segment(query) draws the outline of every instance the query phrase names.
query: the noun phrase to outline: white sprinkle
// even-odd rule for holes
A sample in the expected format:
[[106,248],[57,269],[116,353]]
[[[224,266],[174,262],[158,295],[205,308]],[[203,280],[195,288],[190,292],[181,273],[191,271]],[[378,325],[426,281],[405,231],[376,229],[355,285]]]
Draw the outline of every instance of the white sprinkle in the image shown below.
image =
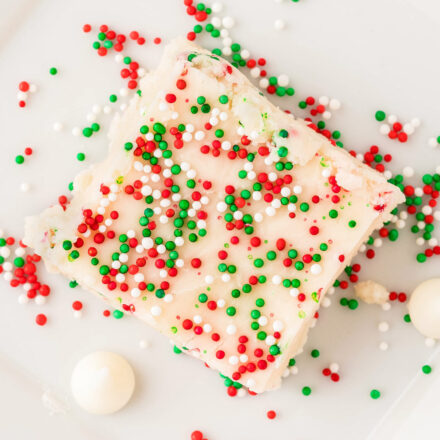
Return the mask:
[[247,49],[243,49],[240,54],[241,54],[241,57],[246,60],[247,59],[250,57],[250,53]]
[[198,141],[203,140],[205,136],[205,132],[203,131],[197,131],[194,136],[194,139]]
[[21,100],[25,101],[27,100],[28,94],[25,92],[19,91],[17,94],[17,100]]
[[212,326],[209,324],[204,324],[203,327],[203,331],[206,333],[210,333],[212,330]]
[[131,293],[131,296],[135,298],[139,297],[141,292],[139,288],[133,288],[130,293]]
[[33,84],[30,84],[29,91],[31,93],[35,93],[38,89],[37,85]]
[[154,316],[160,316],[162,312],[162,310],[160,306],[153,306],[150,310],[151,314]]
[[73,313],[73,317],[76,319],[81,319],[82,317],[82,311],[80,310],[74,310]]
[[330,298],[326,297],[325,296],[321,303],[324,308],[326,308],[330,307],[331,303],[331,302]]
[[272,283],[275,285],[279,285],[281,282],[281,276],[279,275],[274,275],[272,278]]
[[286,27],[286,23],[281,19],[277,19],[274,23],[274,26],[275,30],[282,30]]
[[291,368],[290,366],[290,370],[289,368],[291,374],[294,375],[298,374],[298,370],[299,371],[297,366],[292,366]]
[[260,88],[265,89],[269,86],[269,80],[266,78],[262,78],[259,82],[259,86]]
[[412,167],[408,166],[407,166],[403,168],[402,172],[405,177],[410,177],[414,176],[414,169]]
[[332,110],[339,110],[341,107],[341,102],[337,99],[333,98],[330,100],[329,107]]
[[211,22],[212,25],[217,28],[221,26],[221,19],[218,17],[212,17]]
[[38,305],[44,305],[46,302],[46,297],[45,297],[41,295],[37,295],[35,298],[35,303]]
[[416,128],[420,126],[421,124],[421,122],[419,118],[417,117],[413,117],[415,118],[412,118],[411,122],[410,122],[412,126]]
[[148,348],[150,344],[149,343],[147,340],[142,339],[140,340],[139,341],[139,348],[144,349]]
[[383,321],[379,323],[378,328],[379,331],[385,333],[383,332],[387,332],[389,329],[389,324],[385,321]]
[[403,130],[406,134],[410,135],[414,133],[415,129],[413,125],[409,123],[405,123],[403,127]]
[[267,325],[268,320],[266,316],[263,315],[258,318],[258,323],[260,326],[264,326]]
[[388,350],[388,343],[384,341],[381,341],[379,345],[379,349],[382,351],[384,351]]
[[384,135],[388,135],[391,130],[390,126],[387,124],[381,124],[379,129],[380,133]]
[[235,325],[231,324],[226,327],[226,331],[228,335],[234,335],[236,333],[237,329]]
[[217,300],[217,305],[220,309],[221,308],[225,307],[225,300],[221,299]]
[[60,122],[55,122],[53,125],[53,130],[57,132],[60,132],[63,128],[63,124]]
[[265,342],[268,346],[274,345],[276,342],[276,340],[274,336],[270,335],[266,337]]
[[232,365],[237,365],[239,361],[238,357],[236,356],[230,356],[229,359],[229,363]]
[[230,47],[228,46],[226,46],[222,48],[222,52],[224,56],[230,56],[232,53],[232,51]]
[[435,339],[431,338],[426,338],[425,341],[425,345],[430,348],[435,346],[436,342]]
[[220,212],[225,212],[227,208],[227,204],[224,202],[219,202],[216,207],[217,211]]
[[23,192],[28,192],[30,188],[30,184],[24,182],[20,184],[20,190]]
[[289,77],[285,74],[281,74],[280,76],[279,74],[277,81],[279,86],[286,87],[289,83]]
[[166,294],[163,299],[165,301],[163,302],[170,303],[173,301],[173,295],[171,294]]
[[223,9],[223,4],[219,2],[216,2],[212,4],[212,11],[215,13],[221,12]]
[[299,293],[299,289],[295,288],[293,288],[289,290],[290,295],[293,297],[297,297]]
[[317,275],[321,273],[322,269],[320,265],[316,263],[311,266],[310,270],[313,275]]
[[389,124],[393,124],[397,122],[397,116],[392,114],[388,116],[387,120]]
[[296,194],[301,194],[302,192],[302,186],[298,185],[295,185],[293,189],[293,192]]
[[231,29],[235,25],[235,21],[231,16],[227,16],[222,19],[222,21],[223,27],[227,29]]
[[414,190],[414,194],[419,197],[422,197],[424,193],[422,188],[418,187],[417,186]]
[[263,219],[263,215],[260,213],[256,213],[254,216],[254,220],[258,223],[262,221]]
[[277,320],[273,322],[273,327],[274,331],[279,332],[283,330],[284,329],[284,325],[282,321],[278,320]]
[[318,100],[319,104],[326,106],[329,104],[330,100],[327,96],[320,96]]
[[18,298],[18,303],[21,305],[27,304],[29,301],[29,299],[27,295],[25,294],[20,294]]

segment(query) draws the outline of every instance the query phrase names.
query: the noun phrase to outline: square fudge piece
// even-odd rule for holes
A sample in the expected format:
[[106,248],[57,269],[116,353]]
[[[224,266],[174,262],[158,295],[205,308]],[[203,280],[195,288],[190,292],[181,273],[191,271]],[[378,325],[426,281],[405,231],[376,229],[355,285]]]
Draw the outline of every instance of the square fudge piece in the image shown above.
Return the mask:
[[25,242],[42,256],[48,268],[76,281],[84,288],[98,295],[111,306],[138,317],[170,338],[184,352],[199,358],[218,371],[258,393],[278,387],[290,359],[301,351],[324,294],[374,229],[390,218],[390,211],[404,198],[400,191],[377,172],[366,166],[310,128],[307,122],[297,119],[271,104],[239,71],[224,60],[184,40],[176,40],[167,47],[159,67],[141,80],[139,94],[134,97],[125,113],[115,121],[110,133],[111,144],[107,159],[76,176],[72,199],[65,209],[57,205],[26,221]]

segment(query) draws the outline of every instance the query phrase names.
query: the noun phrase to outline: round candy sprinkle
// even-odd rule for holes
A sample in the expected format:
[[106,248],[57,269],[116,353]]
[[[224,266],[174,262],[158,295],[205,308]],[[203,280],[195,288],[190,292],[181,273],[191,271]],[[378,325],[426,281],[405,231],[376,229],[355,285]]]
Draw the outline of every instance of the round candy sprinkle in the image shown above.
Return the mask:
[[422,372],[425,374],[430,374],[432,371],[432,367],[429,365],[423,365],[422,368]]
[[302,389],[302,393],[304,396],[308,396],[310,395],[312,391],[310,387],[308,386],[304,386]]
[[370,397],[375,400],[379,398],[381,395],[380,391],[376,389],[372,389],[370,392]]
[[35,321],[39,326],[43,326],[47,323],[47,319],[46,315],[42,314],[38,314],[35,319]]
[[268,414],[266,414],[268,419],[275,419],[277,415],[275,411],[271,410],[266,413]]
[[386,116],[385,112],[381,110],[378,110],[375,114],[375,119],[380,122],[385,120]]
[[52,75],[56,75],[58,72],[57,68],[53,67],[52,66],[49,70],[49,73]]

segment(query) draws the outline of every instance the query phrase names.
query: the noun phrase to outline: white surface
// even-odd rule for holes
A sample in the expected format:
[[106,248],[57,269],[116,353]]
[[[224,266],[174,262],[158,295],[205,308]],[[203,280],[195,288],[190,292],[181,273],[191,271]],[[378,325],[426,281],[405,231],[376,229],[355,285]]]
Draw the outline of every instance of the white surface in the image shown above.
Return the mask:
[[[2,303],[0,350],[0,437],[15,440],[38,434],[38,438],[88,439],[159,438],[166,440],[189,439],[190,431],[200,428],[210,440],[311,439],[364,439],[433,352],[411,325],[403,323],[404,306],[395,303],[388,313],[379,307],[362,304],[354,312],[338,306],[340,292],[331,297],[333,306],[321,310],[318,326],[312,331],[304,355],[298,358],[299,375],[287,378],[281,390],[252,398],[229,398],[218,376],[195,360],[173,354],[168,342],[144,325],[127,317],[119,321],[102,317],[103,303],[78,288],[71,290],[62,277],[44,275],[54,290],[46,306],[17,304],[19,292],[0,280]],[[299,97],[326,95],[340,99],[344,107],[331,119],[331,127],[342,130],[344,143],[360,150],[377,143],[396,158],[390,167],[396,171],[411,163],[419,173],[440,164],[440,151],[428,149],[427,138],[439,135],[438,115],[440,64],[438,31],[440,8],[437,2],[425,0],[373,0],[366,2],[347,0],[301,0],[298,4],[287,1],[279,4],[269,0],[227,0],[225,13],[234,17],[238,27],[231,29],[231,36],[254,55],[267,57],[269,72],[289,74],[298,96],[277,101],[284,107],[295,109]],[[146,67],[154,66],[162,48],[150,44],[155,35],[166,39],[187,32],[196,22],[185,15],[181,0],[144,1],[140,0],[112,1],[0,0],[1,23],[0,46],[0,117],[2,132],[0,155],[0,226],[13,236],[22,236],[24,215],[39,212],[56,200],[76,173],[86,165],[100,159],[107,149],[104,131],[90,139],[74,138],[70,133],[73,126],[86,126],[86,115],[95,103],[104,104],[109,94],[124,86],[112,57],[100,59],[91,48],[93,37],[82,33],[82,23],[109,24],[126,33],[134,28],[145,33],[150,43],[142,49],[131,44],[126,53],[141,55]],[[111,416],[91,416],[78,409],[70,396],[69,381],[74,364],[87,353],[96,350],[108,350],[120,353],[133,365],[138,382],[133,398],[125,409]],[[391,290],[410,292],[422,280],[439,274],[437,259],[423,265],[413,262],[417,249],[408,230],[398,242],[379,250],[379,257],[365,265],[360,278],[378,280]],[[382,137],[372,115],[379,107],[405,120],[418,116],[423,123],[405,146]],[[36,83],[41,89],[29,99],[29,109],[17,109],[17,83],[25,79]],[[46,390],[66,409],[51,416],[40,400]],[[320,374],[332,361],[340,364],[341,381],[335,384]],[[16,166],[13,158],[27,146],[34,147],[35,153],[23,167]],[[83,319],[74,320],[70,303],[77,299],[84,301]],[[32,320],[39,311],[47,312],[49,320],[45,327],[37,327]],[[407,418],[407,410],[389,415],[393,428]],[[436,418],[428,426],[424,439],[435,438]],[[390,332],[383,334],[376,330],[380,321],[390,322]],[[368,396],[371,388],[381,389],[382,397],[375,402]],[[282,17],[287,29],[274,32],[273,23]],[[426,375],[416,384],[419,391],[431,385]],[[277,410],[278,418],[270,422],[264,415],[270,409]],[[300,391],[304,385],[312,386],[313,394],[305,398]],[[88,154],[85,163],[76,162],[75,157],[80,150]],[[141,351],[138,344],[141,339],[151,340],[151,347]],[[25,181],[33,187],[28,193],[20,192],[19,185]],[[308,353],[315,347],[322,352],[318,359],[311,358]],[[58,67],[59,74],[52,78],[47,72],[52,65]],[[65,131],[53,132],[53,123],[62,122]],[[382,353],[377,346],[385,339],[390,349]],[[102,116],[98,122],[107,127],[111,116]],[[205,38],[208,47],[213,47],[211,39]]]

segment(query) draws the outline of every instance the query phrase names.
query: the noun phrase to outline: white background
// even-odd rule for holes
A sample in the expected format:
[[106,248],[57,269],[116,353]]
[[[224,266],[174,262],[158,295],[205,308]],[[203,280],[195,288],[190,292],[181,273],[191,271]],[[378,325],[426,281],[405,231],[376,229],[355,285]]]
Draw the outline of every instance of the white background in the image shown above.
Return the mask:
[[[229,398],[219,377],[196,360],[174,355],[167,341],[145,325],[127,317],[119,321],[102,317],[103,303],[78,288],[72,291],[62,277],[43,275],[53,288],[48,304],[21,306],[16,302],[19,292],[0,279],[0,437],[11,439],[39,438],[52,439],[189,439],[191,430],[201,429],[210,440],[261,440],[269,437],[293,440],[365,438],[432,354],[413,327],[402,322],[406,307],[397,304],[389,312],[363,304],[353,312],[339,306],[340,291],[334,295],[330,309],[321,309],[320,324],[312,331],[303,356],[298,358],[299,375],[286,379],[281,390],[250,398]],[[299,4],[286,0],[281,5],[271,0],[225,0],[225,13],[238,21],[231,37],[254,55],[267,57],[269,73],[288,74],[298,95],[277,102],[285,108],[296,110],[299,97],[326,95],[341,99],[343,107],[331,121],[332,128],[342,130],[345,144],[362,152],[375,143],[395,157],[390,169],[400,171],[404,165],[412,165],[420,172],[432,171],[440,162],[440,150],[432,151],[426,145],[427,138],[440,135],[439,113],[440,43],[438,35],[440,8],[435,0],[300,0]],[[0,225],[7,233],[21,238],[23,231],[23,218],[53,204],[77,172],[105,155],[108,115],[99,120],[104,130],[90,139],[74,138],[70,133],[73,126],[86,126],[85,116],[94,103],[104,104],[109,94],[124,86],[112,57],[100,58],[92,50],[93,34],[83,34],[80,27],[87,22],[95,27],[104,22],[124,34],[136,28],[150,40],[142,49],[130,43],[127,53],[139,57],[148,69],[155,66],[163,48],[150,42],[156,36],[168,39],[188,32],[196,22],[185,14],[181,0],[74,0],[0,0]],[[133,399],[124,410],[110,417],[89,416],[76,407],[69,393],[69,379],[73,366],[86,353],[105,348],[125,355],[134,367],[138,384]],[[360,278],[381,280],[389,289],[410,292],[422,279],[439,274],[437,259],[422,266],[413,260],[418,250],[408,230],[396,244],[379,249],[379,257],[365,266]],[[417,115],[424,122],[408,144],[393,143],[380,135],[373,114],[379,108],[398,115],[403,122]],[[40,91],[30,97],[28,109],[17,109],[17,83],[23,79],[38,84]],[[42,391],[49,390],[67,409],[66,415],[51,415],[41,402]],[[409,408],[417,403],[418,396],[407,399],[389,420],[395,427],[408,417]],[[332,361],[341,364],[341,383],[333,383],[319,372]],[[13,158],[27,146],[33,147],[36,153],[20,168]],[[74,320],[70,304],[78,298],[85,304],[83,319]],[[34,316],[40,312],[48,313],[49,324],[41,329],[34,324]],[[427,427],[423,439],[436,438],[432,419],[420,427]],[[435,380],[426,376],[417,379],[419,394]],[[379,321],[390,321],[391,331],[383,335],[376,330]],[[273,21],[282,17],[288,25],[283,32],[273,30]],[[383,397],[375,402],[368,396],[372,388],[381,389]],[[56,134],[51,127],[56,120],[64,123],[65,131]],[[32,190],[25,194],[18,191],[21,182],[31,183]],[[264,415],[271,408],[278,412],[277,420],[269,421]],[[384,339],[391,345],[388,352],[380,352],[377,346]],[[74,159],[79,150],[88,154],[85,164]],[[306,384],[314,389],[310,397],[302,396],[301,389]],[[142,351],[137,345],[142,338],[149,341],[151,347]],[[313,360],[308,353],[316,347],[322,356]],[[47,73],[52,65],[60,70],[55,78]],[[212,40],[202,40],[212,49]],[[371,438],[381,438],[378,430]]]

